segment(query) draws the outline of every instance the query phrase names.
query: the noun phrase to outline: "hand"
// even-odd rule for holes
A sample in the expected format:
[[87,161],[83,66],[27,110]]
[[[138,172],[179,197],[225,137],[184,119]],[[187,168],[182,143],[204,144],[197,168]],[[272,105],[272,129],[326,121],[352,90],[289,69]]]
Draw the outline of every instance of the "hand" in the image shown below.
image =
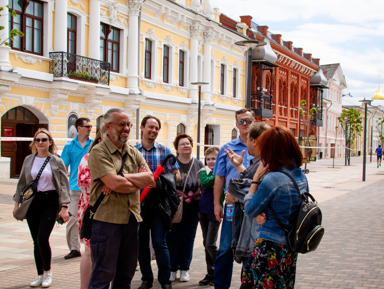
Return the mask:
[[18,209],[20,205],[20,203],[15,202],[14,208],[13,211],[13,216],[15,216],[16,212]]
[[269,165],[268,167],[268,165],[264,166],[265,165],[261,162],[253,178],[253,181],[259,181],[259,180],[268,170]]
[[228,204],[237,202],[238,200],[229,193],[227,192],[225,196],[225,203]]
[[223,217],[223,210],[220,205],[215,205],[214,208],[214,213],[217,221],[221,222]]
[[225,153],[226,151],[227,156],[235,167],[242,165],[245,153],[245,150],[242,151],[240,156],[235,153],[231,148],[227,148],[229,149],[224,149]]
[[109,195],[112,191],[112,189],[111,189],[105,185],[104,186],[102,190],[102,191],[104,194],[105,195]]
[[264,225],[267,219],[265,212],[262,212],[262,213],[256,216],[256,220],[257,222],[260,226]]
[[70,217],[68,213],[68,209],[63,207],[62,207],[59,213],[58,212],[58,216],[62,218],[65,224],[68,221]]
[[146,167],[142,165],[142,166],[139,167],[138,172],[138,173],[147,172],[147,171]]

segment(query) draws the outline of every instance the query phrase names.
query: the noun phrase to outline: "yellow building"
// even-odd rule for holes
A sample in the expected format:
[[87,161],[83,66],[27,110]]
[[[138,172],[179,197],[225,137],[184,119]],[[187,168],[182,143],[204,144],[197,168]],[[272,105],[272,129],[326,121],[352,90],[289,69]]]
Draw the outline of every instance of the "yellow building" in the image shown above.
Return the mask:
[[[24,158],[29,152],[28,141],[21,141],[19,137],[31,138],[38,127],[47,127],[56,139],[58,147],[62,149],[66,142],[76,134],[72,123],[79,117],[89,117],[94,125],[93,134],[99,125],[99,116],[112,107],[120,107],[126,111],[134,124],[129,138],[133,144],[139,137],[139,123],[146,114],[156,115],[163,123],[158,140],[166,143],[169,147],[178,132],[187,132],[197,141],[198,86],[191,83],[204,81],[209,84],[201,86],[201,145],[206,144],[222,145],[236,136],[234,112],[245,106],[245,92],[246,48],[237,46],[235,42],[246,39],[240,24],[237,32],[220,25],[220,11],[212,8],[209,1],[187,0],[158,0],[154,1],[134,0],[32,0],[28,1],[10,0],[0,0],[0,7],[10,6],[9,11],[16,11],[16,17],[7,16],[6,10],[0,18],[0,26],[5,26],[0,32],[0,106],[2,141],[2,156],[11,158],[11,176],[18,175]],[[15,37],[9,48],[3,42],[7,40],[11,29],[20,29],[26,34],[23,38]],[[4,137],[18,137],[18,139],[4,139]]]

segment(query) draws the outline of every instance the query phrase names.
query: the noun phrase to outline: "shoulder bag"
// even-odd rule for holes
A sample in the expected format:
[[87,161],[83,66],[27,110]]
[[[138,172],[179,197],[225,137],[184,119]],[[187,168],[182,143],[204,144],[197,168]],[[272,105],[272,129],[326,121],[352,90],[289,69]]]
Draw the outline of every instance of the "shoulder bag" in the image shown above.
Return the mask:
[[[80,230],[80,238],[89,240],[91,237],[91,232],[92,222],[95,214],[99,206],[103,200],[105,196],[103,192],[102,191],[96,202],[93,206],[89,205],[88,206],[84,212],[82,219]],[[126,159],[127,155],[127,153],[125,153],[122,158],[122,162],[121,167],[118,173],[116,174],[121,175],[122,175],[122,173]]]
[[21,204],[18,209],[15,213],[14,216],[17,220],[21,220],[21,221],[25,219],[29,208],[37,192],[37,187],[38,181],[44,169],[51,157],[49,155],[45,160],[37,175],[35,179],[28,184],[23,190],[23,197],[21,203]]
[[193,159],[187,175],[185,179],[184,184],[183,190],[180,198],[180,202],[177,210],[172,220],[172,223],[180,223],[182,219],[183,211],[183,197],[184,195],[187,182],[188,179],[192,168],[194,163],[195,159]]

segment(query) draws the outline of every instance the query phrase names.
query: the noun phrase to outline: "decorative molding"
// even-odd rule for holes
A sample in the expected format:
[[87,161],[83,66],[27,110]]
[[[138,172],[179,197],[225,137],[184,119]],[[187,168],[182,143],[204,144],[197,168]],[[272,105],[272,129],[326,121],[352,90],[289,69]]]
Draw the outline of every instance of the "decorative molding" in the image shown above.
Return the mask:
[[172,85],[164,84],[162,84],[162,88],[167,91],[169,91],[173,90],[173,89]]
[[115,73],[110,73],[110,79],[111,81],[118,80],[119,80],[119,75],[113,74]]
[[144,84],[149,88],[155,87],[156,85],[157,84],[153,81],[145,79],[142,79],[143,84]]
[[85,7],[83,3],[82,4],[82,0],[69,0],[75,5],[80,5],[82,9],[85,9]]
[[6,85],[0,85],[0,96],[1,96],[6,93],[10,91],[11,90],[10,86]]
[[142,0],[128,0],[128,11],[129,16],[137,16],[137,18],[140,14],[141,9],[144,1]]
[[40,65],[42,63],[42,59],[40,57],[36,57],[32,55],[23,54],[19,53],[16,52],[15,55],[16,61],[19,57],[24,63],[30,64],[34,64],[38,61]]
[[191,38],[197,38],[199,35],[199,25],[195,24],[194,24],[192,25],[191,25],[189,29],[190,31]]
[[179,86],[178,87],[178,92],[179,90],[182,94],[186,94],[188,92],[187,88]]

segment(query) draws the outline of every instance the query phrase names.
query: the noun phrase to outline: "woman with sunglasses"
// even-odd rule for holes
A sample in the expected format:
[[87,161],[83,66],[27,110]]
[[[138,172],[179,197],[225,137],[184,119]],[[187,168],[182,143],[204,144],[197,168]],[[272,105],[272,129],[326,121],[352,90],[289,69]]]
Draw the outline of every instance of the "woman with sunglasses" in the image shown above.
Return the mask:
[[67,211],[70,200],[69,193],[69,186],[67,172],[63,162],[56,154],[56,146],[52,137],[48,130],[40,127],[35,134],[30,146],[32,154],[27,156],[24,161],[17,186],[16,192],[13,198],[15,204],[13,214],[18,210],[23,197],[23,190],[31,181],[35,179],[48,156],[51,157],[43,170],[37,184],[37,192],[26,214],[26,218],[34,244],[34,254],[36,267],[38,275],[36,279],[30,283],[30,287],[41,287],[46,288],[50,286],[52,282],[51,263],[51,248],[49,242],[49,238],[54,226],[57,216],[61,217],[65,223],[70,218]]

